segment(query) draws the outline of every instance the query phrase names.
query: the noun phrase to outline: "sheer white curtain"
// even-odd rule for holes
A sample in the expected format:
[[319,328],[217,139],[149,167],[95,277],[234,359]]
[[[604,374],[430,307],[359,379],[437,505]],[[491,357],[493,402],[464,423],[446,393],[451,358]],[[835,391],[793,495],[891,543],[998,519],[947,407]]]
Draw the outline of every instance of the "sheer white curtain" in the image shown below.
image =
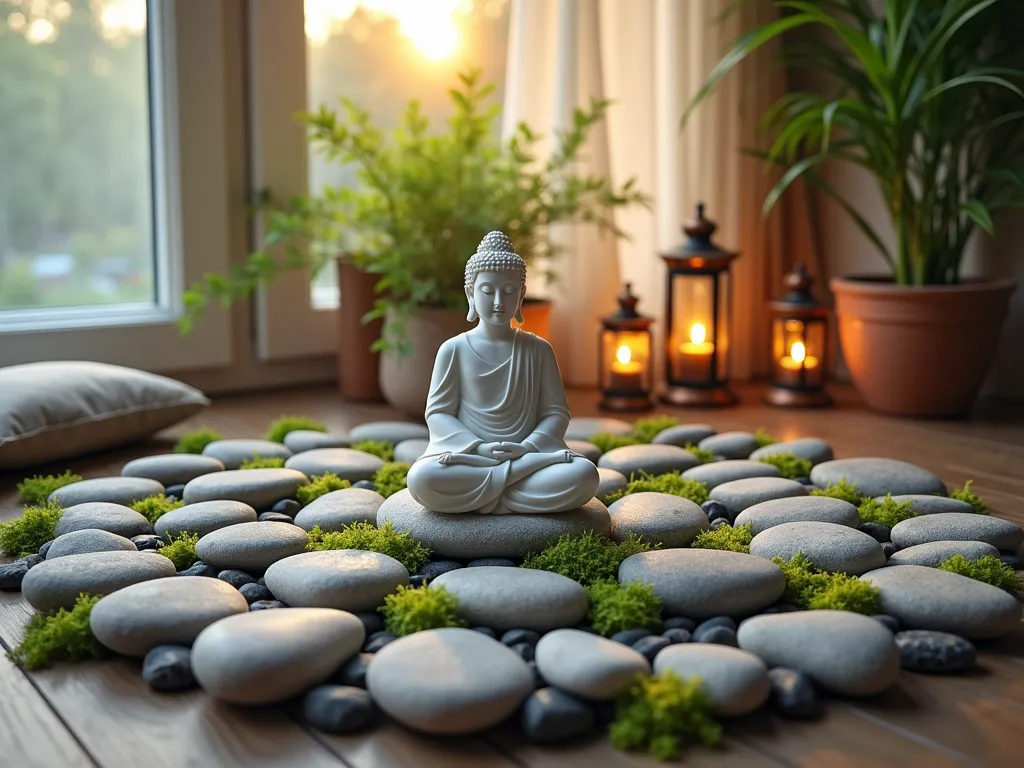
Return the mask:
[[771,49],[745,63],[693,116],[683,132],[678,128],[684,108],[736,35],[776,14],[770,2],[747,3],[722,16],[735,3],[725,0],[512,0],[504,121],[507,132],[523,119],[547,137],[564,125],[574,106],[585,106],[592,96],[614,100],[606,121],[592,135],[583,161],[591,173],[609,173],[617,183],[633,175],[654,200],[652,211],[637,207],[616,213],[618,224],[632,236],[629,242],[599,236],[591,225],[560,226],[554,235],[566,250],[554,266],[561,278],[548,292],[554,302],[552,339],[566,383],[583,386],[597,383],[597,333],[600,317],[612,311],[623,282],[631,281],[642,311],[657,318],[658,350],[663,327],[665,271],[658,253],[682,241],[681,224],[704,201],[707,216],[720,224],[715,238],[720,246],[742,252],[734,267],[731,350],[732,376],[742,379],[768,371],[768,321],[764,302],[780,293],[782,275],[795,260],[805,260],[816,275],[809,221],[799,212],[807,208],[798,189],[768,221],[759,212],[772,179],[764,174],[761,161],[741,155],[739,149],[757,144],[756,120],[786,87],[782,72],[773,66]]

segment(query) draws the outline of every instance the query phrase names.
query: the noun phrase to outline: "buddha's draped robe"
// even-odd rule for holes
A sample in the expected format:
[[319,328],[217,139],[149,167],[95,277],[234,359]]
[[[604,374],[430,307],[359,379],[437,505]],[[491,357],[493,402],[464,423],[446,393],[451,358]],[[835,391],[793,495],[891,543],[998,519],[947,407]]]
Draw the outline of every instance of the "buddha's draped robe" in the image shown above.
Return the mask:
[[[436,356],[425,414],[430,434],[429,447],[409,472],[408,487],[414,499],[429,509],[442,512],[560,512],[580,506],[594,497],[599,480],[595,465],[569,450],[563,437],[569,418],[568,404],[552,347],[539,336],[516,330],[509,359],[497,364],[486,361],[474,350],[466,333],[445,341]],[[479,445],[492,442],[522,443],[534,451],[522,459],[499,460],[476,453]],[[546,427],[540,423],[553,416]]]

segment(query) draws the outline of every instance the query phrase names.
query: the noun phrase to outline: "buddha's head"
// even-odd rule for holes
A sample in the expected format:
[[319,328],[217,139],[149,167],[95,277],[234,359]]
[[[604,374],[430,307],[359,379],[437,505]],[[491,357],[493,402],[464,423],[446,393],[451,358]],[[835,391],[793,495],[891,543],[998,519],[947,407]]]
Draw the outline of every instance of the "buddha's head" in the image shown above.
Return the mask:
[[516,254],[508,237],[500,231],[492,231],[483,238],[475,254],[468,260],[465,270],[465,290],[469,306],[468,320],[472,322],[478,319],[493,325],[508,325],[513,317],[522,323],[521,305],[526,293],[526,266],[524,260]]

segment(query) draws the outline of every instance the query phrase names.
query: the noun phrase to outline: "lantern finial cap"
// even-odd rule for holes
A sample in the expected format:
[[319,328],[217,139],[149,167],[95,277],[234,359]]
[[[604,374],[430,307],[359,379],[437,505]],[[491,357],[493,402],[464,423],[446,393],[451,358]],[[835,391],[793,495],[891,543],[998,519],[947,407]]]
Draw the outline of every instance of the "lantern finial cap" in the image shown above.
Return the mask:
[[619,317],[637,317],[636,306],[639,299],[631,292],[631,283],[625,282],[623,291],[617,298],[619,306]]
[[814,280],[813,276],[808,273],[803,262],[798,262],[794,267],[792,271],[785,276],[784,281],[784,286],[792,292],[806,293],[810,293]]
[[695,217],[683,223],[683,230],[686,235],[691,238],[700,241],[709,242],[711,237],[717,228],[717,224],[704,216],[705,205],[702,201],[696,204]]

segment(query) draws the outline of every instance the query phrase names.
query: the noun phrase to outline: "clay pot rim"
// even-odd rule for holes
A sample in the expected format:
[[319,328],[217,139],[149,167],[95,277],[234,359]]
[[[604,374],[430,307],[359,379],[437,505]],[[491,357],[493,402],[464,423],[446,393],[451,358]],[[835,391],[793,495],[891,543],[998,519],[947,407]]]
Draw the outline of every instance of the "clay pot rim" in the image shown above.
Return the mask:
[[967,278],[963,282],[953,285],[897,285],[891,275],[864,274],[830,278],[829,285],[831,290],[838,293],[869,295],[904,298],[945,295],[957,295],[998,292],[1014,292],[1018,286],[1017,280],[1009,278]]

